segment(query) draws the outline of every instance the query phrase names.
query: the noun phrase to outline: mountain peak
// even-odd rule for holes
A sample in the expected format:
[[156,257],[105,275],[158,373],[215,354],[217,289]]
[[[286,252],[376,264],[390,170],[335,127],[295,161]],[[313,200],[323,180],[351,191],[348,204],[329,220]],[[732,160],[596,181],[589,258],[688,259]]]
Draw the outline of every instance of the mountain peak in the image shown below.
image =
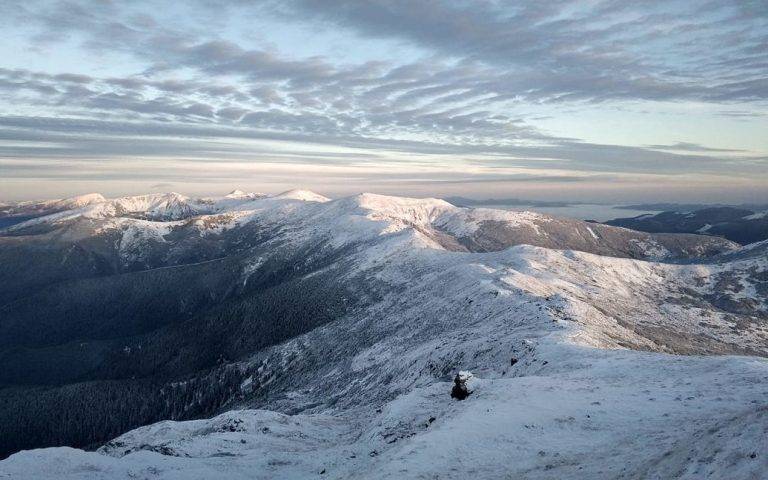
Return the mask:
[[273,198],[300,200],[305,201],[318,202],[322,203],[330,201],[330,199],[322,195],[316,193],[309,190],[297,189],[293,189],[280,193]]
[[417,224],[428,224],[444,213],[456,211],[458,208],[443,200],[432,198],[416,198],[389,196],[370,193],[362,193],[349,198],[355,207],[372,212],[376,215]]
[[236,189],[225,195],[225,198],[240,198],[248,196],[248,194],[242,190]]
[[443,199],[431,198],[419,198],[392,196],[364,192],[354,197],[359,205],[363,207],[367,207],[373,209],[399,207],[437,207],[451,209],[457,208]]
[[103,201],[107,199],[103,195],[99,193],[94,192],[86,194],[79,195],[65,199],[69,201],[86,202],[90,202]]
[[63,199],[56,202],[58,205],[65,206],[68,208],[77,208],[92,204],[106,201],[106,198],[102,195],[98,193],[88,193]]

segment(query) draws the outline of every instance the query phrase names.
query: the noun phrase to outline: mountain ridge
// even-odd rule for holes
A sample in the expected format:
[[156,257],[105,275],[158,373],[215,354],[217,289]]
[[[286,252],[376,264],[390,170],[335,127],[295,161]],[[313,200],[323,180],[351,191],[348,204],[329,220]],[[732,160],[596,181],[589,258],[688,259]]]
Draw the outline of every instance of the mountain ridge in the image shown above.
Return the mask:
[[652,233],[696,233],[723,237],[743,245],[749,244],[768,239],[768,210],[760,210],[726,206],[684,211],[667,211],[656,214],[649,214],[628,218],[619,218],[605,222],[609,225],[619,226]]

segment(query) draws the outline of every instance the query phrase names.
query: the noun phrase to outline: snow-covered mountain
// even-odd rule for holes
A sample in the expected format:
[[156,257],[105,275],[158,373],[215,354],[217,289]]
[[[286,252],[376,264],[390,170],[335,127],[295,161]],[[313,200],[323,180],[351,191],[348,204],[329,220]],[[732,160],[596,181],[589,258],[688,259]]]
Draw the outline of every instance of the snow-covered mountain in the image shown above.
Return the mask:
[[[461,208],[436,199],[413,199],[366,194],[333,200],[303,190],[272,196],[253,196],[236,192],[222,198],[197,200],[176,196],[108,200],[7,226],[0,238],[0,260],[10,266],[24,258],[33,273],[3,277],[0,307],[0,383],[14,390],[0,398],[6,413],[0,420],[15,438],[35,437],[39,446],[66,442],[83,446],[99,441],[86,431],[107,429],[115,438],[93,453],[64,447],[19,452],[0,463],[0,478],[316,478],[590,478],[760,478],[767,469],[768,394],[768,243],[740,247],[723,239],[693,235],[657,235],[533,213]],[[470,396],[461,402],[450,398],[453,377],[459,370],[471,371]],[[169,418],[188,421],[154,423],[123,434],[129,428]],[[52,414],[68,419],[61,428],[50,420]]]
[[94,219],[116,217],[141,218],[158,221],[179,220],[197,215],[213,213],[231,208],[242,203],[265,197],[265,195],[243,192],[236,190],[221,198],[207,198],[193,199],[174,192],[123,197],[108,200],[99,194],[92,194],[61,200],[19,205],[7,212],[7,216],[30,216],[34,213],[34,218],[26,220],[14,226],[15,229],[24,229],[33,225],[57,223],[80,218]]
[[81,208],[91,204],[100,203],[107,200],[100,194],[96,193],[91,193],[70,198],[37,202],[4,203],[0,203],[0,228],[16,224],[37,217],[49,215],[53,213],[69,210]]
[[235,191],[223,197],[194,199],[175,193],[143,195],[98,201],[40,216],[4,228],[6,236],[37,235],[66,227],[70,235],[84,237],[123,227],[150,231],[193,230],[197,233],[218,229],[231,230],[250,222],[282,226],[287,225],[304,231],[305,235],[340,238],[349,229],[350,217],[356,224],[361,219],[389,223],[382,233],[390,233],[407,228],[414,228],[449,250],[494,251],[518,244],[529,244],[551,248],[567,248],[615,256],[664,259],[700,257],[735,249],[738,245],[721,239],[695,235],[654,235],[575,220],[553,217],[536,213],[487,209],[459,208],[439,199],[415,199],[368,194],[362,194],[333,201],[321,195],[306,190],[293,190],[272,196]]

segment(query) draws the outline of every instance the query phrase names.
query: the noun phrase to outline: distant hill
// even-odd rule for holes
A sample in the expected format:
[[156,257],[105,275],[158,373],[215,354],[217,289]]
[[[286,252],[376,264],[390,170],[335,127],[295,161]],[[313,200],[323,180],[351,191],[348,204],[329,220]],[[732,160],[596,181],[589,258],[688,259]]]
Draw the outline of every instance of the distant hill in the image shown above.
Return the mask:
[[629,218],[620,218],[604,222],[609,225],[618,226],[651,233],[696,233],[723,237],[744,245],[768,239],[768,209],[760,210],[726,206],[705,208],[692,211],[667,211],[656,214],[647,214]]
[[689,212],[712,208],[727,207],[738,208],[756,211],[768,210],[768,204],[740,204],[736,205],[718,204],[674,203],[647,203],[635,204],[616,206],[617,209],[635,210],[642,210],[662,212]]

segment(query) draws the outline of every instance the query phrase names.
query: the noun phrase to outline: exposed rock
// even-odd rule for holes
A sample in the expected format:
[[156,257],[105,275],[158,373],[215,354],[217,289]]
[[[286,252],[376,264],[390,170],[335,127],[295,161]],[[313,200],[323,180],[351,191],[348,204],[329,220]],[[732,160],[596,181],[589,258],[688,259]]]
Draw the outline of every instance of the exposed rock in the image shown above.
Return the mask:
[[465,371],[461,371],[457,373],[454,379],[454,385],[451,392],[451,397],[455,399],[460,401],[466,399],[473,392],[468,388],[467,383],[473,376],[470,372]]

